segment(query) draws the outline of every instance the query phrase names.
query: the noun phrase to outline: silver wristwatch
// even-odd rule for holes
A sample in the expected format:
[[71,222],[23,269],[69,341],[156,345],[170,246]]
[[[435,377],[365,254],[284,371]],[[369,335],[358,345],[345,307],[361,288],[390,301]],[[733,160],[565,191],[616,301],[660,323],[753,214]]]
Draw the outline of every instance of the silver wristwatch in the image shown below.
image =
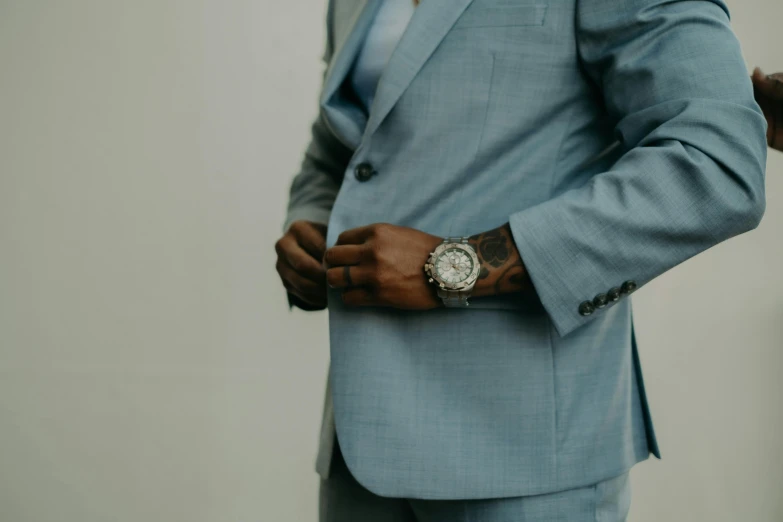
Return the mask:
[[474,249],[468,242],[468,238],[446,238],[430,255],[424,267],[429,283],[436,285],[438,294],[446,307],[468,307],[468,301],[479,275],[480,267],[477,254]]

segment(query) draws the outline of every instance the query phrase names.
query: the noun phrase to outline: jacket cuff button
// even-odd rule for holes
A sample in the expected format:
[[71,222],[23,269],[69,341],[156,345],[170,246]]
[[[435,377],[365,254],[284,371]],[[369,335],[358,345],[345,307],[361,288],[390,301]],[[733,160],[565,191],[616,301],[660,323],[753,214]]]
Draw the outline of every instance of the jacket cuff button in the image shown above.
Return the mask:
[[584,316],[588,316],[592,315],[595,311],[595,307],[592,302],[588,301],[583,301],[585,302],[581,303],[578,310],[580,315]]
[[620,290],[622,294],[628,295],[629,294],[633,292],[637,289],[637,285],[635,281],[630,280],[623,283]]

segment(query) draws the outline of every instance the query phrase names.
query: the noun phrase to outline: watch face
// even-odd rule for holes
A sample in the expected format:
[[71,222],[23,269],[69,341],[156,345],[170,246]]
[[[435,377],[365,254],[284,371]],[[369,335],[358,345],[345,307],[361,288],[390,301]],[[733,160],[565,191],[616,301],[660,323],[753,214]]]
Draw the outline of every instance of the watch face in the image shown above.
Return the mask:
[[462,248],[451,248],[440,254],[435,263],[435,269],[440,279],[447,284],[457,284],[466,281],[470,276],[474,268],[473,261]]

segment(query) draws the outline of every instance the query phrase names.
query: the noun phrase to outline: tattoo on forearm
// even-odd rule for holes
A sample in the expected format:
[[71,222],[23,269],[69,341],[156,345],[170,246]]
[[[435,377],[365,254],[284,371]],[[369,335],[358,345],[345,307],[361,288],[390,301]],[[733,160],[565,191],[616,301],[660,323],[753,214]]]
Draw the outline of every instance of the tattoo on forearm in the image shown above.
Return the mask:
[[469,238],[469,242],[476,250],[481,267],[479,279],[474,290],[475,296],[518,292],[528,289],[532,286],[525,268],[518,251],[515,246],[509,225],[507,224],[499,228]]
[[478,247],[477,250],[482,260],[491,266],[497,268],[503,266],[508,259],[510,254],[509,243],[509,239],[503,234],[502,229],[497,229],[485,233],[478,236],[477,243]]
[[513,264],[503,269],[496,281],[494,287],[496,294],[508,293],[511,289],[522,290],[526,282],[524,267],[520,259],[517,259]]

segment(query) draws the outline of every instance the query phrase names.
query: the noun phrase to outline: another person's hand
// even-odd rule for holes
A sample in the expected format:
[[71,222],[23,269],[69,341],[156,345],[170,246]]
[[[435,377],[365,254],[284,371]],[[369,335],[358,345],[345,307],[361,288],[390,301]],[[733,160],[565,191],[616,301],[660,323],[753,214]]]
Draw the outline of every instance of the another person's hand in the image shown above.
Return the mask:
[[777,73],[767,76],[758,68],[756,68],[752,77],[756,99],[763,111],[768,123],[768,130],[767,137],[769,146],[778,150],[783,151],[783,73]]
[[346,231],[340,235],[335,246],[327,250],[324,259],[327,270],[327,283],[333,288],[341,290],[344,304],[351,306],[377,306],[411,310],[426,310],[441,306],[442,302],[437,296],[434,287],[426,281],[424,266],[431,252],[442,242],[442,238],[409,228],[386,224],[375,224]]
[[324,309],[327,304],[326,291],[326,276],[322,261],[326,244],[326,226],[306,221],[297,221],[292,223],[283,237],[277,241],[275,248],[278,256],[276,266],[277,270],[293,304],[307,310],[317,310]]

